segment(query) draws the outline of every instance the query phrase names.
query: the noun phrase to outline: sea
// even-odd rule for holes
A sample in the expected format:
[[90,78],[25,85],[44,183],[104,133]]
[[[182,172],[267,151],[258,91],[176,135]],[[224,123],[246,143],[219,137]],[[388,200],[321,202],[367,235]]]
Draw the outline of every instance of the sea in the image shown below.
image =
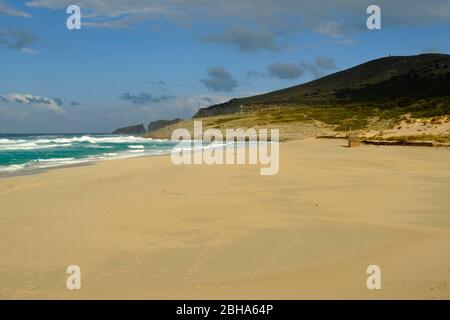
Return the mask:
[[44,169],[63,166],[89,163],[103,160],[136,157],[139,156],[151,156],[169,154],[176,143],[166,140],[156,140],[137,136],[127,135],[95,134],[0,134],[0,175],[21,173],[33,170]]

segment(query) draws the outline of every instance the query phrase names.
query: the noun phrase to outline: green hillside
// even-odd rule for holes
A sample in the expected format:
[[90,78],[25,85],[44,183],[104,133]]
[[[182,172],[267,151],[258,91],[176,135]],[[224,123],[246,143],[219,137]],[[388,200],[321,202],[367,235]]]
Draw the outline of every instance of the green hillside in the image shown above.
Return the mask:
[[[308,83],[256,96],[232,100],[226,103],[205,108],[199,110],[193,118],[231,114],[244,111],[276,107],[291,107],[307,108],[311,107],[320,109],[327,108],[336,109],[340,113],[348,113],[348,116],[361,115],[375,116],[379,115],[389,117],[407,113],[419,116],[432,116],[449,114],[450,108],[450,56],[443,54],[422,54],[424,55],[397,57],[387,57],[371,61]],[[326,109],[318,112],[318,116],[328,113]],[[316,112],[310,111],[311,117]]]
[[152,137],[169,138],[172,131],[177,128],[192,128],[194,120],[202,120],[205,128],[213,128],[223,130],[230,128],[279,128],[283,140],[297,139],[302,137],[334,134],[345,135],[350,130],[354,130],[363,135],[385,136],[386,132],[393,131],[387,135],[410,135],[427,137],[435,135],[440,139],[444,138],[448,139],[450,119],[450,56],[443,54],[423,54],[423,55],[399,57],[387,57],[371,61],[308,83],[252,97],[233,99],[228,102],[201,109],[197,113],[191,120],[184,120],[175,125],[168,126],[147,135]]

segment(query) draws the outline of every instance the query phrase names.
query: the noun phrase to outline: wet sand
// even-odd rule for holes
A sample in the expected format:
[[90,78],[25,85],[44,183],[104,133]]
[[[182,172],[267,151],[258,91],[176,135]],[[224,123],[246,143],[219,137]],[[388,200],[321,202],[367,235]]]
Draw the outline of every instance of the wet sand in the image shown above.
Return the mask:
[[[449,149],[363,146],[352,149],[344,148],[345,142],[337,140],[304,140],[281,144],[280,172],[274,176],[261,176],[257,165],[175,166],[168,156],[105,161],[94,165],[50,170],[39,174],[0,178],[0,299],[115,299],[119,298],[156,299],[260,299],[367,299],[450,299],[450,287],[450,153]],[[81,269],[82,290],[66,290],[66,267],[77,264]],[[366,267],[377,264],[381,268],[382,290],[367,290]]]

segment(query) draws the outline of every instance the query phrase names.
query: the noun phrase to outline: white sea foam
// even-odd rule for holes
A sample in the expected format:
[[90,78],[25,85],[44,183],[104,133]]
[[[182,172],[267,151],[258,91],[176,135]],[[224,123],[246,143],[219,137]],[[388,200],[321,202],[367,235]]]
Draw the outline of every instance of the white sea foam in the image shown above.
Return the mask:
[[95,144],[98,143],[116,143],[139,142],[141,141],[146,142],[152,141],[151,139],[147,138],[131,136],[106,136],[96,137],[85,135],[85,136],[69,138],[59,138],[51,140],[49,142],[60,143],[83,142],[87,142]]
[[26,164],[19,164],[21,165],[15,164],[17,165],[1,166],[0,167],[0,173],[8,173],[17,171],[21,170],[25,168]]
[[[50,148],[63,147],[70,147],[74,143],[89,143],[89,147],[110,149],[110,146],[97,145],[103,143],[113,144],[128,143],[134,143],[139,142],[143,143],[147,142],[151,142],[154,140],[146,138],[131,136],[94,136],[84,135],[84,136],[65,138],[57,138],[51,139],[50,136],[45,138],[41,137],[34,139],[25,140],[23,139],[0,139],[0,151],[5,150],[26,150]],[[131,148],[144,148],[144,146],[128,146]]]
[[49,159],[40,159],[34,160],[37,162],[62,162],[75,160],[75,158],[51,158]]
[[[5,155],[7,159],[19,159],[25,154],[33,155],[33,150],[43,149],[36,152],[37,157],[23,164],[0,165],[0,173],[12,173],[17,171],[49,168],[61,166],[92,162],[103,160],[129,158],[150,155],[169,154],[171,149],[166,146],[158,147],[158,142],[163,142],[168,140],[154,140],[141,137],[129,136],[93,136],[89,135],[69,136],[47,135],[42,135],[38,136],[19,137],[16,139],[8,137],[0,139],[0,162]],[[40,155],[48,152],[56,157],[46,159]],[[82,149],[93,149],[99,149],[98,152],[92,150],[85,155]],[[119,151],[124,147],[128,147],[127,151]],[[101,149],[107,149],[112,152],[102,152]]]
[[25,140],[21,140],[5,139],[0,139],[0,144],[10,144],[19,142],[19,143],[27,141]]
[[89,162],[90,160],[87,158],[82,159],[68,158],[52,158],[48,159],[37,159],[24,164],[17,164],[6,166],[0,166],[0,173],[12,173],[23,170],[44,169],[63,166],[68,165],[72,165]]
[[0,145],[0,151],[7,150],[11,151],[12,150],[24,150],[43,149],[49,148],[64,147],[69,147],[72,145],[70,144],[61,144],[57,145],[53,144],[39,144],[32,142],[25,142],[27,143],[9,144]]

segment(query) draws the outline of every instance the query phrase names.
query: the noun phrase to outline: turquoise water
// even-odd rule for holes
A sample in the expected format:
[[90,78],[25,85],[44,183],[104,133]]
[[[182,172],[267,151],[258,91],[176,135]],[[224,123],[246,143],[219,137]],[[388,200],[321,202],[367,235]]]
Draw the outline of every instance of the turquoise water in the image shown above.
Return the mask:
[[118,135],[90,134],[69,134],[41,135],[37,134],[31,135],[12,135],[0,134],[0,174],[11,173],[27,170],[46,168],[90,162],[107,159],[125,158],[146,155],[154,155],[169,154],[172,148],[175,144],[169,141],[148,139],[134,136]]

